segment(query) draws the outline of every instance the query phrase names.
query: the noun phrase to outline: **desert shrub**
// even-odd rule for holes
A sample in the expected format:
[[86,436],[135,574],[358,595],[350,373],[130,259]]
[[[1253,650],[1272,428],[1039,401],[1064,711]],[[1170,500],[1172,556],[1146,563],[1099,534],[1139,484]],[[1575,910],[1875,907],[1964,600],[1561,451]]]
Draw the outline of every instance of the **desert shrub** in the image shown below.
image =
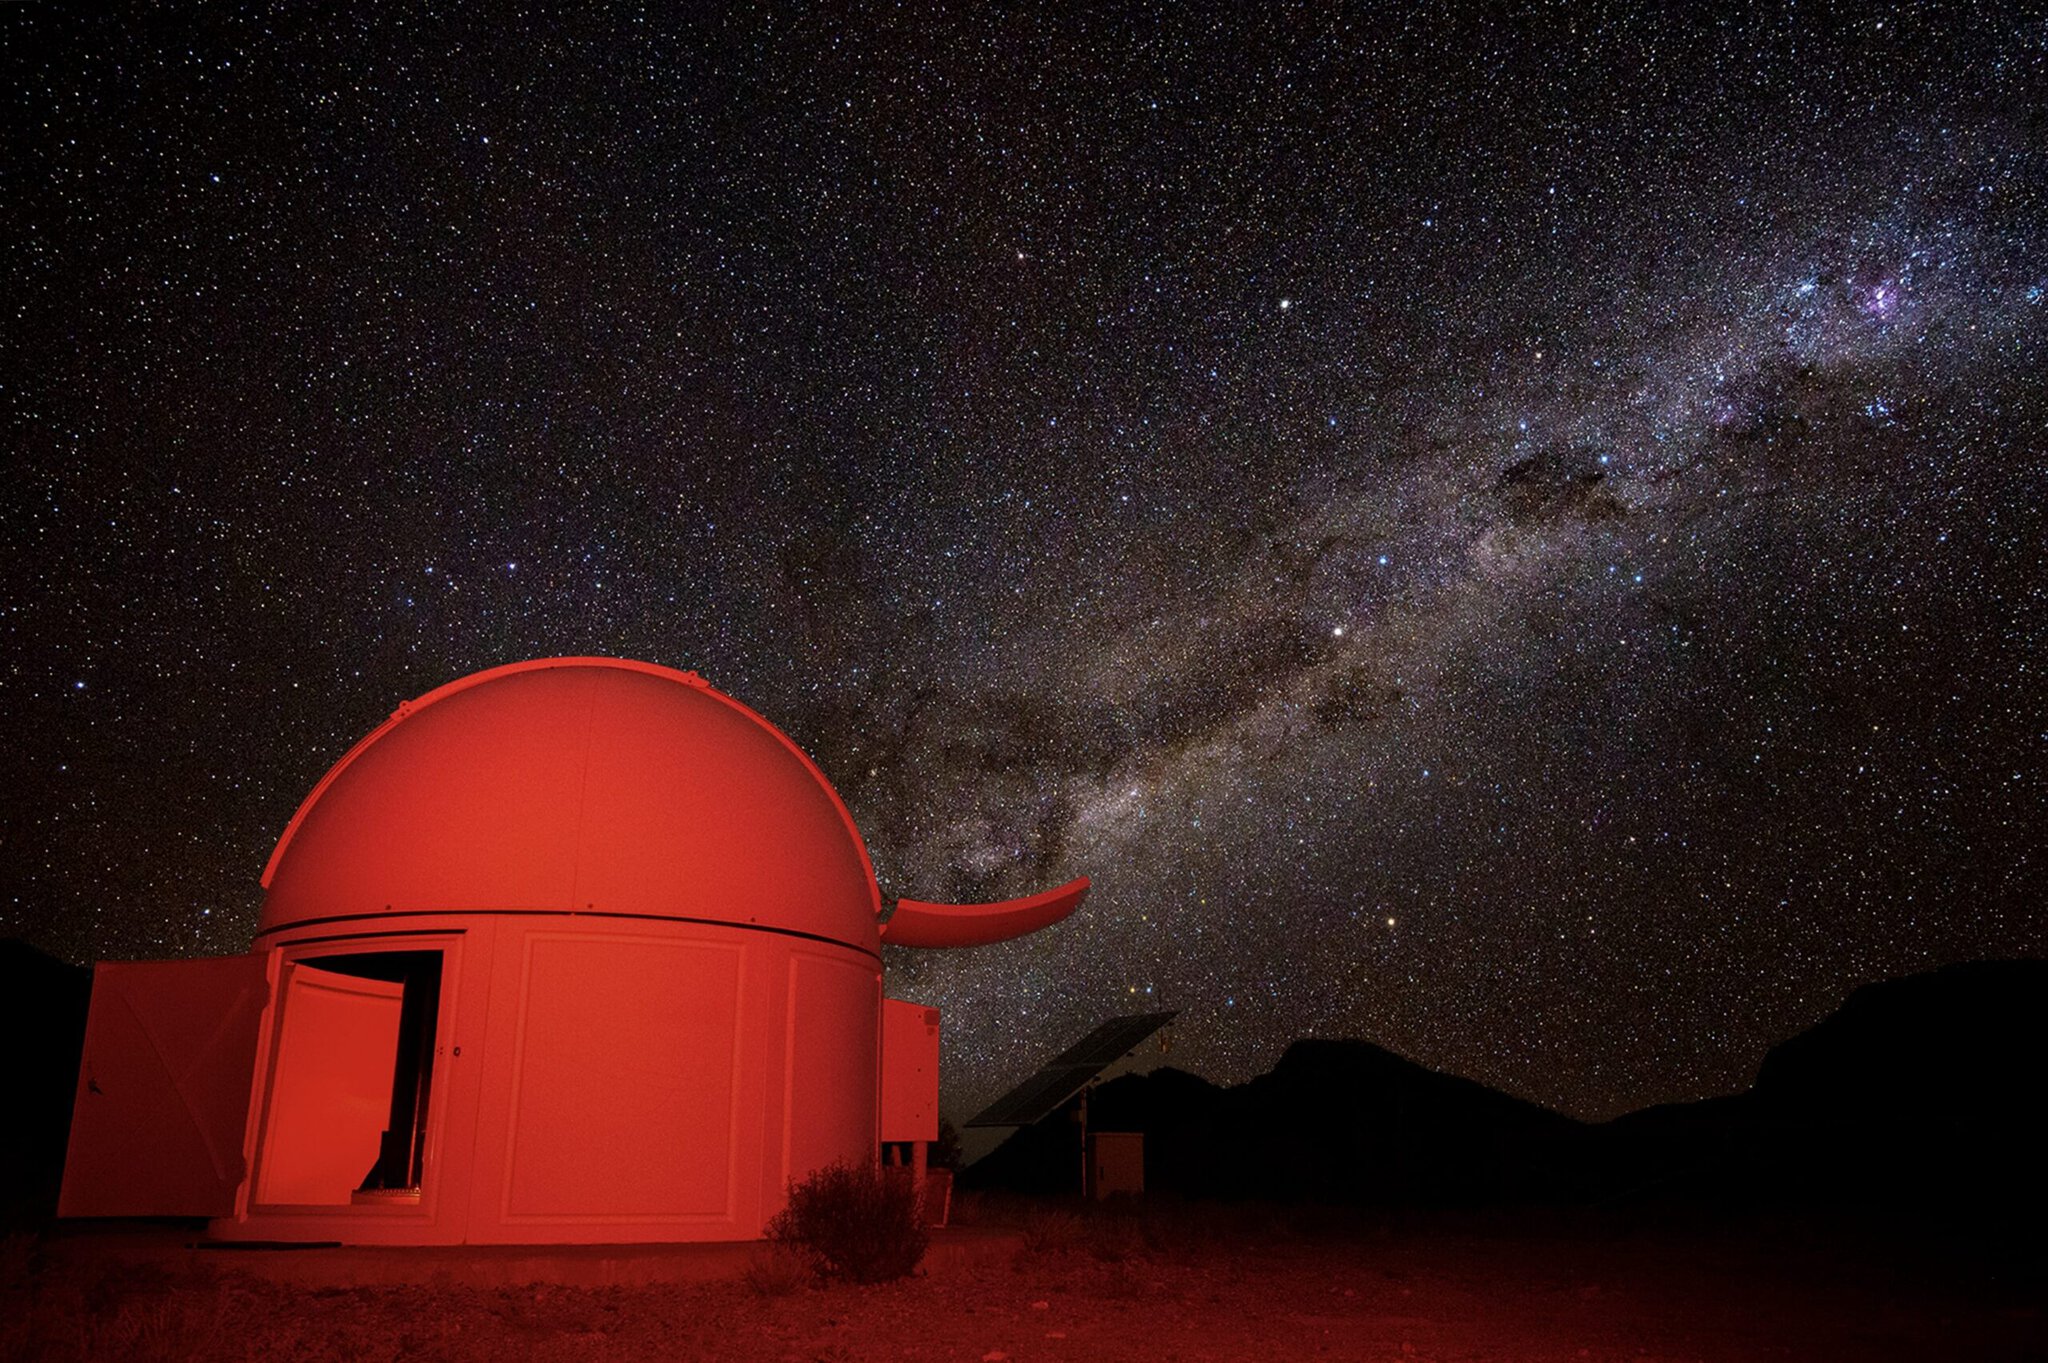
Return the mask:
[[808,1257],[824,1277],[871,1283],[905,1276],[917,1268],[930,1239],[921,1217],[917,1190],[909,1180],[864,1163],[839,1163],[817,1171],[792,1187],[787,1206],[771,1220],[767,1228],[770,1239]]
[[1095,1219],[1090,1227],[1089,1252],[1096,1259],[1105,1263],[1118,1263],[1146,1254],[1147,1246],[1138,1219],[1128,1216],[1108,1216]]
[[815,1275],[812,1256],[781,1243],[770,1242],[750,1257],[743,1274],[744,1280],[756,1294],[765,1297],[779,1297],[786,1296],[809,1284]]
[[60,1291],[38,1294],[18,1312],[10,1312],[0,1327],[0,1357],[82,1361],[119,1360],[123,1363],[162,1363],[228,1357],[232,1323],[218,1294],[208,1289],[186,1289],[136,1297],[99,1309],[87,1311],[82,1293]]
[[1021,1230],[1024,1249],[1035,1254],[1060,1253],[1074,1249],[1081,1243],[1084,1232],[1082,1220],[1075,1212],[1059,1208],[1033,1208],[1025,1217]]
[[942,1117],[938,1124],[936,1140],[931,1143],[928,1152],[928,1164],[931,1169],[959,1171],[964,1165],[963,1151],[958,1131],[949,1120]]

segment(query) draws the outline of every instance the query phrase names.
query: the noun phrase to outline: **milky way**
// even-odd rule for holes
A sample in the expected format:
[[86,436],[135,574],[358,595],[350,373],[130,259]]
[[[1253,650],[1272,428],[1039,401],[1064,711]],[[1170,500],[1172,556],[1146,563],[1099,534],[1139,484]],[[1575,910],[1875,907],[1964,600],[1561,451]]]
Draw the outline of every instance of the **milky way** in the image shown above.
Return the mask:
[[0,13],[8,74],[5,581],[5,927],[74,959],[242,950],[269,845],[317,776],[399,701],[478,668],[540,654],[620,654],[698,670],[787,729],[834,778],[870,841],[885,894],[984,899],[1095,877],[1082,913],[1038,937],[966,954],[890,952],[891,990],[946,1009],[949,1109],[963,1114],[1107,1013],[1180,1007],[1173,1058],[1221,1080],[1263,1069],[1295,1035],[1356,1036],[1585,1116],[1741,1087],[1769,1043],[1824,1014],[1856,983],[1963,958],[2048,952],[2044,911],[2044,321],[2048,321],[2048,23],[1903,6],[1655,16],[1573,7],[1482,20],[1263,7],[747,13],[695,22],[239,10],[115,20],[17,4]]

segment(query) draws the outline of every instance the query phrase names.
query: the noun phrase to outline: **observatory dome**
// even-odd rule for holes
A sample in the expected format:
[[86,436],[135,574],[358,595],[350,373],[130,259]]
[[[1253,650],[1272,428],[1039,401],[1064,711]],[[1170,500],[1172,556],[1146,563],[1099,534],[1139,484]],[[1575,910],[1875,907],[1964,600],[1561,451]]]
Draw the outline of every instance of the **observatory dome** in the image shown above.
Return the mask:
[[405,704],[330,770],[292,817],[266,867],[259,935],[295,924],[414,913],[583,913],[710,922],[799,934],[878,952],[879,895],[865,846],[847,810],[819,769],[771,723],[692,674],[623,659],[565,658],[525,662],[478,673]]

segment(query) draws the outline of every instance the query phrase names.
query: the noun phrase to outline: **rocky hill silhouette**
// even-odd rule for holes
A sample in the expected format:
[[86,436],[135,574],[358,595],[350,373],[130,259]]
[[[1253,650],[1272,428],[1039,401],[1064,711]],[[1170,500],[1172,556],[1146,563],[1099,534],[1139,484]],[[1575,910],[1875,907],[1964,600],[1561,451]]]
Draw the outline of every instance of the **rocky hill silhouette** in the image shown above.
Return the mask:
[[[1147,1188],[1193,1196],[1341,1202],[1475,1202],[1517,1194],[1549,1177],[1536,1163],[1567,1144],[1578,1122],[1460,1077],[1437,1073],[1368,1042],[1305,1040],[1291,1044],[1271,1072],[1227,1089],[1171,1067],[1111,1080],[1089,1094],[1089,1126],[1096,1130],[1143,1131],[1146,1135]],[[1077,1180],[1076,1122],[1064,1111],[1018,1133],[966,1171],[966,1185],[1037,1192],[1070,1191]]]
[[[1362,1041],[1297,1041],[1270,1073],[1225,1089],[1171,1068],[1105,1082],[1088,1097],[1091,1129],[1145,1132],[1147,1188],[1190,1196],[1340,1203],[1459,1205],[1540,1201],[1671,1199],[1754,1205],[1858,1205],[1898,1209],[2043,1208],[2048,1181],[2038,1152],[2048,1148],[2048,1105],[2042,1081],[2048,1046],[2048,961],[1990,961],[1958,965],[1862,987],[1828,1018],[1771,1050],[1746,1093],[1646,1109],[1602,1124],[1585,1124],[1465,1079],[1437,1072]],[[1071,1111],[1020,1130],[965,1173],[966,1186],[1045,1192],[1075,1188],[1079,1163]]]

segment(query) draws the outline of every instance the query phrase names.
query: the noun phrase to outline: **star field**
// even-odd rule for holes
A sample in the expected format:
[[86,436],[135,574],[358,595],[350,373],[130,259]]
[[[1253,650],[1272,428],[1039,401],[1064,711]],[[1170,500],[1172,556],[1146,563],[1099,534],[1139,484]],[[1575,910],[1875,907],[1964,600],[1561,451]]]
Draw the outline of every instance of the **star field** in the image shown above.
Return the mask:
[[1651,13],[1627,5],[1392,17],[1321,6],[1125,6],[1072,16],[1012,8],[841,6],[674,17],[237,9],[121,17],[7,6],[6,401],[1,927],[74,959],[243,950],[269,845],[319,775],[399,702],[473,670],[536,655],[610,653],[694,669],[784,727],[830,774],[868,838],[886,896],[992,899],[1091,874],[1090,902],[1059,929],[974,953],[889,953],[890,991],[946,1010],[947,1109],[959,1117],[1109,1013],[1181,1007],[1174,1061],[1224,1081],[1260,1071],[1293,1036],[1355,1036],[1584,1116],[1741,1087],[1770,1043],[1824,1015],[1856,984],[1957,959],[2045,954],[2048,422],[2048,21],[1911,4]]

